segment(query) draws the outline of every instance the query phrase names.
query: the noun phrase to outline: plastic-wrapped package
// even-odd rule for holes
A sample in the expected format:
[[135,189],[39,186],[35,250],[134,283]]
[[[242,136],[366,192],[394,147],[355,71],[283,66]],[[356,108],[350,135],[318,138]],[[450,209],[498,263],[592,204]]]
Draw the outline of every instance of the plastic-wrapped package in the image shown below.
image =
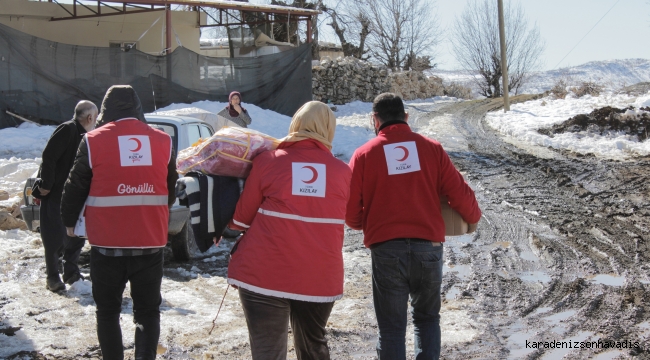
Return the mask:
[[218,131],[211,137],[179,152],[177,159],[177,171],[183,175],[190,171],[198,171],[208,174],[245,178],[249,175],[253,158],[262,152],[276,149],[280,141],[272,137],[251,129],[231,127],[224,127]]

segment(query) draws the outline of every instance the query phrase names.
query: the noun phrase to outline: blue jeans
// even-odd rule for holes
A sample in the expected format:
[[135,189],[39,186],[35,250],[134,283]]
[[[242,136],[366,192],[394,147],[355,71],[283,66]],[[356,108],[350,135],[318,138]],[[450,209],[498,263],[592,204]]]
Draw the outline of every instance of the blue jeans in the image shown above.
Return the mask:
[[130,282],[134,321],[136,325],[135,336],[135,360],[155,359],[160,331],[160,314],[159,307],[162,300],[160,291],[163,272],[163,250],[148,255],[111,257],[101,254],[94,246],[91,251],[90,265],[92,285],[92,294],[96,304],[97,334],[104,360],[124,359],[120,317],[123,293],[127,282]]
[[426,240],[402,238],[376,244],[371,247],[374,304],[379,330],[377,349],[379,359],[401,360],[406,358],[405,339],[407,323],[407,309],[410,294],[415,336],[415,359],[438,359],[440,355],[441,337],[439,322],[440,317],[442,269],[443,246]]

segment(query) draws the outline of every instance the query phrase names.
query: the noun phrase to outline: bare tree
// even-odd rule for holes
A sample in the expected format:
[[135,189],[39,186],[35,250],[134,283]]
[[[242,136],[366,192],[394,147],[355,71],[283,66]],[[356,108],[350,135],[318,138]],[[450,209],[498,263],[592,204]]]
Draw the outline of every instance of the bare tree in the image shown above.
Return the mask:
[[[500,97],[502,93],[500,80],[502,75],[498,22],[498,12],[496,0],[473,0],[467,6],[461,15],[457,18],[453,27],[453,51],[456,58],[464,69],[470,71],[478,73],[480,77],[475,80],[480,94],[489,98]],[[513,6],[509,0],[504,7],[504,15],[506,39],[509,90],[517,93],[532,71],[541,65],[540,57],[544,50],[544,44],[537,25],[529,26],[528,21],[520,5]]]
[[332,27],[341,44],[345,56],[352,56],[361,59],[367,60],[366,40],[371,31],[372,25],[370,20],[362,10],[360,2],[355,0],[346,0],[344,1],[336,2],[334,6],[330,7],[322,5],[320,9],[328,15],[327,24]]
[[429,63],[433,55],[433,48],[440,43],[440,33],[433,9],[433,0],[357,0],[362,4],[361,9],[372,25],[372,31],[368,37],[368,44],[369,52],[374,59],[392,69],[411,69],[416,64]]

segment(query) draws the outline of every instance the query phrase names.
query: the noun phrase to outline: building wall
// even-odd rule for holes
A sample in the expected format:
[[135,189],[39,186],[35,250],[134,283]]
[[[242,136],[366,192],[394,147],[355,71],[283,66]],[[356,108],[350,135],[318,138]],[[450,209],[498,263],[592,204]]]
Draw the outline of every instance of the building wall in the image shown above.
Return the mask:
[[[135,42],[146,32],[142,38],[137,43],[137,49],[144,52],[159,55],[165,46],[164,26],[165,22],[165,11],[159,11],[136,14],[58,21],[49,21],[51,17],[64,17],[71,16],[56,3],[19,0],[0,0],[0,23],[31,35],[52,41],[69,44],[102,47],[108,47],[110,42]],[[198,26],[198,17],[202,15],[202,23],[205,23],[205,13],[200,13],[189,11],[172,11],[172,49],[177,48],[176,34],[183,47],[199,53],[200,28]],[[93,14],[88,10],[77,4],[77,16]],[[114,11],[102,6],[102,12]],[[72,5],[64,5],[72,13]],[[89,7],[96,10],[96,6]]]
[[328,57],[332,60],[334,60],[340,57],[345,57],[344,53],[341,49],[340,51],[336,50],[320,50],[319,52],[321,61],[322,60],[326,58],[324,57]]

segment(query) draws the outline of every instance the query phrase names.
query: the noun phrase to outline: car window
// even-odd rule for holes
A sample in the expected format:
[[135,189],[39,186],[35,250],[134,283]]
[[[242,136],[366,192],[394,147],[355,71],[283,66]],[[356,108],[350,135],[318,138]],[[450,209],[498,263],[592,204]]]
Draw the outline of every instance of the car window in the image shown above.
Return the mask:
[[204,125],[199,125],[202,139],[203,138],[208,138],[212,136],[212,132],[210,128]]
[[190,146],[195,143],[201,138],[201,135],[198,124],[190,124],[192,125],[187,125],[188,140]]
[[168,134],[172,139],[172,143],[175,150],[177,150],[177,134],[176,127],[172,125],[166,124],[149,122],[149,124],[152,128],[160,130]]

